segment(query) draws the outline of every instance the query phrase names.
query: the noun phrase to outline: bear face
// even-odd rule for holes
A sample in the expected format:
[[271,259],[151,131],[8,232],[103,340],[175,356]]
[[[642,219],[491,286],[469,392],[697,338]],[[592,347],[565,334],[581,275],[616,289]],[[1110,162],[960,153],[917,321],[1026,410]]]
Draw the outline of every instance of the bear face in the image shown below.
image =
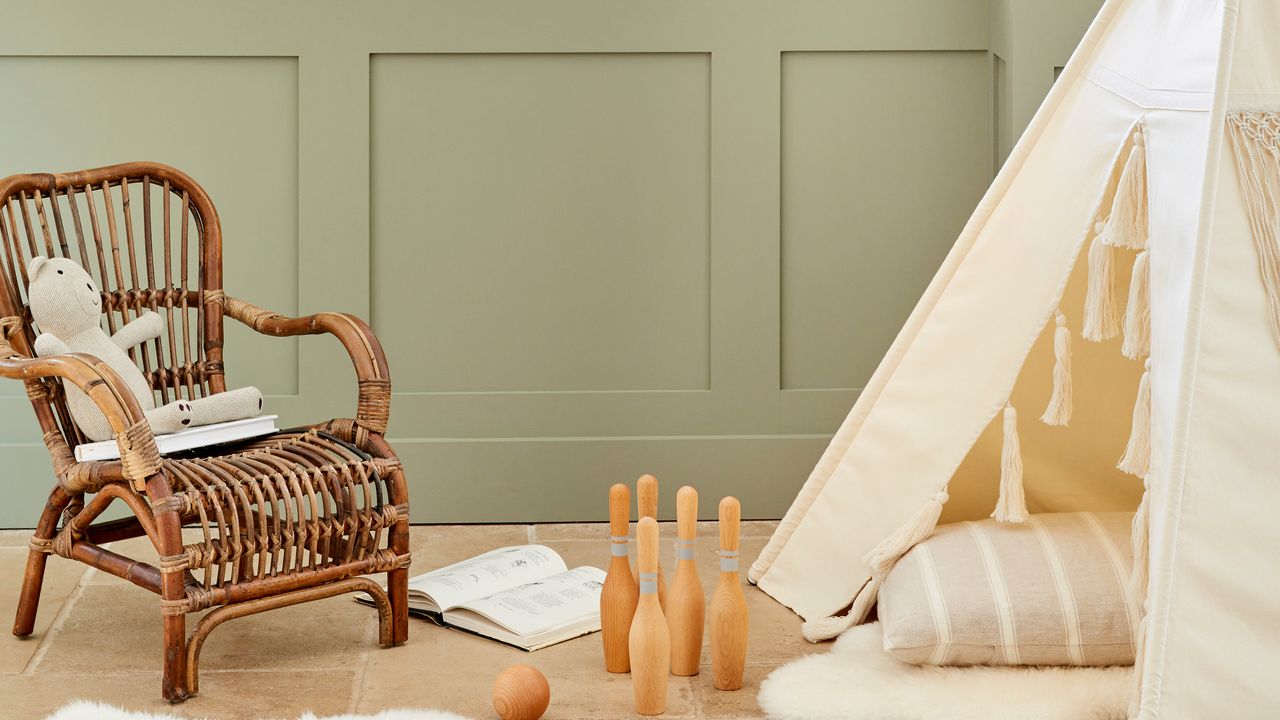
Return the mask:
[[69,338],[91,328],[100,328],[102,298],[91,277],[80,265],[69,259],[34,257],[28,267],[28,300],[33,318],[43,332],[48,332],[60,338]]

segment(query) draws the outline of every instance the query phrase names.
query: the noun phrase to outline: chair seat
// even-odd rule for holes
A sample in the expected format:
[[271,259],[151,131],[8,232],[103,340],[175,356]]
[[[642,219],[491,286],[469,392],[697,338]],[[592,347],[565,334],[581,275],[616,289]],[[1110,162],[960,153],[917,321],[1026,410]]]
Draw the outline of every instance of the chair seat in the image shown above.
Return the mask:
[[[384,534],[400,517],[407,517],[408,507],[390,504],[386,476],[400,465],[399,459],[374,456],[320,429],[281,431],[239,444],[205,448],[162,459],[161,472],[169,478],[173,496],[160,502],[174,505],[188,526],[197,525],[202,536],[201,541],[185,545],[183,554],[160,558],[162,572],[191,571],[188,584],[208,590],[269,577],[327,570],[336,577],[391,570],[408,561],[387,548]],[[189,588],[187,611],[222,603],[224,593],[207,594]],[[332,572],[345,567],[350,572]]]

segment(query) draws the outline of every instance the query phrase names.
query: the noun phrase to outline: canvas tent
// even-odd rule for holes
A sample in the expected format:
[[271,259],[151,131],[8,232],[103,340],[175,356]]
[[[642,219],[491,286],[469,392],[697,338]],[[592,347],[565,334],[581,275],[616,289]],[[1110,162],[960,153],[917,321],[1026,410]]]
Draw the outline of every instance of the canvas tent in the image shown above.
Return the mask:
[[1266,717],[1280,708],[1280,304],[1280,0],[1108,0],[749,575],[760,588],[801,615],[812,638],[834,634],[870,611],[880,575],[936,522],[985,516],[996,503],[1016,517],[1022,490],[1031,512],[1141,508],[1134,532],[1148,559],[1137,568],[1134,591],[1144,598],[1134,711],[1141,718]]

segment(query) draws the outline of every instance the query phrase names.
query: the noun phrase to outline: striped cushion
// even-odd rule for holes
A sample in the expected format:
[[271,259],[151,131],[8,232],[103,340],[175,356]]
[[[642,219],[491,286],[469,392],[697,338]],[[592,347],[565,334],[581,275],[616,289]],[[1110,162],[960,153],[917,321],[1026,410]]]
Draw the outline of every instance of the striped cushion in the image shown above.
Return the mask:
[[933,535],[906,554],[886,578],[878,596],[878,613],[883,628],[885,650],[900,660],[915,664],[948,665],[1132,665],[1138,613],[1126,590],[1131,561],[1130,527],[1132,512],[1033,514],[1025,524],[1008,524],[987,520],[939,526]]

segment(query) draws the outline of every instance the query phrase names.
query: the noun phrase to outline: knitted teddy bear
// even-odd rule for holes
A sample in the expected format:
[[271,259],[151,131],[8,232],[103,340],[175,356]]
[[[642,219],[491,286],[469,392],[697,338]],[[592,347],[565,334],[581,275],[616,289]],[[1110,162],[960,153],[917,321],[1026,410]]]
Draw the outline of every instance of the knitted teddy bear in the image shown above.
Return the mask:
[[[102,360],[118,374],[138,402],[154,434],[166,434],[189,427],[252,417],[261,412],[262,395],[255,387],[246,387],[192,400],[178,400],[156,408],[153,390],[142,372],[126,353],[128,349],[158,337],[165,331],[161,315],[148,310],[109,336],[101,327],[101,296],[91,277],[80,265],[69,259],[34,257],[28,267],[28,301],[34,319],[42,333],[35,339],[35,351],[40,357],[75,352],[92,355]],[[113,438],[113,432],[106,418],[89,397],[75,386],[64,381],[67,405],[77,425],[89,439],[99,441]]]

